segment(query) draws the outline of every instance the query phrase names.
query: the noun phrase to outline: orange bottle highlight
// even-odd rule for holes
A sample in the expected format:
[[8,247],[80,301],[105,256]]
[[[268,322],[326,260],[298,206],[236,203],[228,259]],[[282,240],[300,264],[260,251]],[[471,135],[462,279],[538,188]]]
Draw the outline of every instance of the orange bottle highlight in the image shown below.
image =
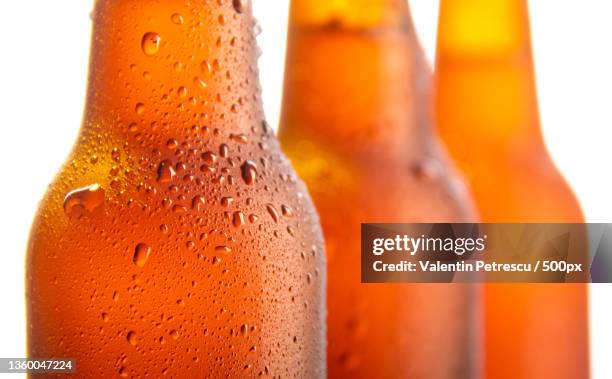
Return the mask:
[[[579,205],[573,193],[554,165],[546,149],[540,128],[531,46],[527,2],[523,0],[443,0],[441,4],[437,65],[437,118],[441,135],[454,159],[468,179],[484,222],[551,223],[557,222],[579,223],[584,221]],[[485,372],[487,378],[589,378],[588,366],[587,286],[582,284],[513,285],[492,285],[485,286]]]
[[319,220],[305,188],[282,153],[272,130],[264,121],[256,63],[257,51],[249,1],[127,1],[97,0],[92,16],[94,29],[86,108],[82,128],[76,145],[43,200],[32,229],[27,261],[28,356],[38,358],[76,358],[76,378],[153,377],[287,377],[324,378],[326,371],[325,344],[325,258]]
[[330,378],[469,378],[473,356],[470,288],[465,285],[368,285],[360,283],[360,224],[382,222],[472,222],[474,214],[469,196],[449,165],[432,132],[430,92],[430,72],[418,43],[406,3],[402,0],[367,1],[363,0],[292,0],[285,87],[280,136],[283,147],[308,185],[322,219],[328,255],[328,360]]

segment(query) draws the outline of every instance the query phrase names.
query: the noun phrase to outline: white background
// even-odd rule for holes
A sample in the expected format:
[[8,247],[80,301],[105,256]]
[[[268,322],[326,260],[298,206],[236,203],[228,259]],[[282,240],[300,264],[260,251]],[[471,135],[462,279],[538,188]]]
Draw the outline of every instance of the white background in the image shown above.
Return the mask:
[[[0,5],[0,127],[2,142],[0,146],[0,236],[3,248],[0,254],[0,281],[3,308],[0,314],[0,357],[22,357],[25,353],[25,324],[23,276],[25,247],[29,228],[39,200],[73,143],[80,124],[83,106],[90,34],[90,11],[94,0],[1,0]],[[593,222],[612,222],[612,150],[610,145],[612,134],[612,3],[600,0],[530,0],[539,92],[544,130],[552,155],[578,194],[589,220]],[[263,27],[260,43],[264,53],[260,61],[265,107],[271,125],[278,120],[281,94],[288,0],[254,0],[256,13]],[[594,377],[604,379],[612,376],[610,357],[612,353],[612,285],[592,286],[591,306]],[[429,59],[433,63],[438,0],[411,0],[414,18]]]

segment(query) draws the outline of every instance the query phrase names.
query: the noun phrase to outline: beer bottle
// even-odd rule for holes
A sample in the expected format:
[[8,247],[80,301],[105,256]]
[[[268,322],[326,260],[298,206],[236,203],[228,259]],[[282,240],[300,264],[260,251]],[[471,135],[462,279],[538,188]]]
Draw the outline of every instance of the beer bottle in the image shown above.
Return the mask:
[[365,285],[360,283],[360,224],[382,222],[461,222],[473,220],[473,208],[464,187],[448,164],[432,132],[430,92],[430,73],[415,34],[406,2],[402,0],[293,0],[291,4],[288,49],[280,139],[298,172],[308,185],[322,219],[328,255],[328,357],[330,378],[459,378],[469,376],[470,364],[469,290],[466,285],[404,284]]
[[[508,223],[584,222],[577,199],[554,165],[546,149],[540,128],[531,46],[527,2],[523,0],[443,0],[441,4],[437,60],[437,117],[441,135],[454,159],[468,179],[484,222]],[[485,287],[485,326],[486,376],[490,378],[588,378],[587,287],[581,284],[546,285],[520,284],[505,285],[491,284]]]
[[82,128],[76,146],[44,197],[32,229],[27,261],[28,355],[34,358],[76,358],[76,378],[142,377],[255,377],[260,376],[324,378],[326,370],[325,347],[325,257],[318,218],[306,189],[282,153],[273,131],[265,122],[260,99],[254,21],[248,0],[187,1],[97,0],[93,14],[93,39],[86,108]]

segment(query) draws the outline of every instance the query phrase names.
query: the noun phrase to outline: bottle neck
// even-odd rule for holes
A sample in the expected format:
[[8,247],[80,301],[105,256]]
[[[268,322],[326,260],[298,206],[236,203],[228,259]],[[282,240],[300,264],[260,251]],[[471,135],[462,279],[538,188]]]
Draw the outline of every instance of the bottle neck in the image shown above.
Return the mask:
[[362,29],[387,27],[403,25],[409,22],[409,17],[406,0],[292,0],[290,18],[292,26],[340,25],[346,29]]
[[292,0],[281,130],[283,141],[298,140],[306,135],[339,148],[343,144],[353,150],[384,145],[389,152],[395,146],[405,154],[405,141],[415,136],[417,128],[428,116],[429,107],[425,104],[429,81],[429,70],[417,40],[406,0],[340,0],[332,1]]
[[93,35],[84,129],[95,128],[97,132],[110,131],[129,135],[138,134],[188,133],[191,126],[213,125],[217,128],[231,128],[232,133],[240,133],[254,125],[256,120],[263,119],[256,62],[257,54],[251,11],[247,1],[218,1],[178,2],[169,0],[144,1],[97,0],[93,14]]
[[515,142],[523,144],[527,142],[541,143],[535,79],[531,47],[528,8],[525,0],[443,0],[441,4],[437,54],[438,120],[442,133],[486,138],[496,145]]

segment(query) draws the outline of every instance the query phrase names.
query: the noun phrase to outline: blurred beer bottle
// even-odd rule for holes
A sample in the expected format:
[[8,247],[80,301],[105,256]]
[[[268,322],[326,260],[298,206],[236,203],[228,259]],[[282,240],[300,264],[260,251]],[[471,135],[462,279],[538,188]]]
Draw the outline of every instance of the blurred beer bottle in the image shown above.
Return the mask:
[[465,189],[448,164],[432,132],[431,74],[418,43],[405,0],[292,0],[291,7],[285,89],[280,135],[283,147],[308,185],[322,219],[328,255],[328,357],[330,378],[463,378],[469,375],[471,355],[469,318],[469,288],[464,285],[366,285],[360,283],[360,224],[368,222],[461,222],[473,220],[473,208]]
[[[546,149],[540,128],[531,46],[527,2],[523,0],[443,0],[441,4],[437,65],[437,118],[442,137],[456,162],[468,178],[484,222],[558,222],[581,223],[583,219],[579,205],[574,195],[554,165]],[[485,289],[485,341],[487,378],[588,378],[587,286],[582,284],[546,285],[523,285],[487,285]]]
[[248,0],[223,0],[190,2],[135,0],[131,1],[97,0],[92,16],[94,29],[87,102],[82,129],[77,144],[44,198],[32,230],[27,263],[28,355],[37,358],[63,357],[76,359],[76,378],[142,377],[255,377],[263,375],[312,378],[325,376],[325,262],[322,235],[315,210],[305,188],[285,158],[272,131],[265,123],[261,104],[253,20]]

